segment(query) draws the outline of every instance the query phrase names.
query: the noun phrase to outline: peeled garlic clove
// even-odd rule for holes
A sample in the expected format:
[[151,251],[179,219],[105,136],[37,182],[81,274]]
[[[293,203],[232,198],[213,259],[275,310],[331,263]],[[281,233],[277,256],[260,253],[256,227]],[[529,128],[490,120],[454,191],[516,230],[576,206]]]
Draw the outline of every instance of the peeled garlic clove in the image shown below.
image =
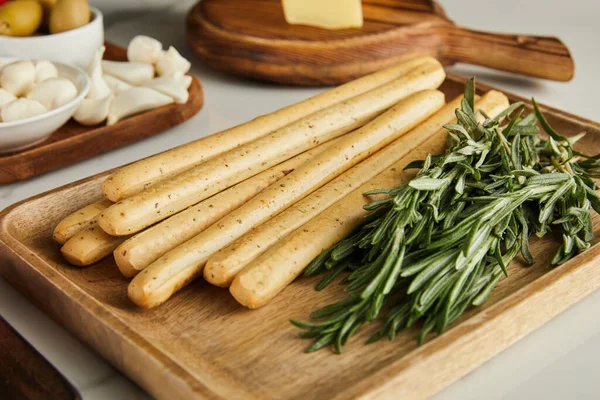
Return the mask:
[[133,85],[142,85],[151,80],[154,76],[154,68],[152,65],[138,62],[120,62],[103,60],[101,65],[105,74],[111,75]]
[[112,91],[108,85],[105,81],[103,77],[102,65],[101,64],[103,55],[105,50],[105,46],[101,46],[96,52],[92,61],[88,68],[88,72],[90,76],[90,80],[91,82],[89,91],[86,98],[91,99],[102,99],[109,95]]
[[37,83],[42,82],[48,79],[53,78],[58,76],[58,72],[56,66],[52,62],[44,60],[39,60],[34,62],[36,73],[36,77],[35,82]]
[[27,93],[35,83],[36,77],[36,70],[32,61],[17,61],[5,65],[0,72],[0,87],[1,87],[14,95],[18,97]]
[[189,94],[186,88],[182,79],[172,76],[165,76],[156,78],[145,84],[144,87],[151,88],[174,99],[175,103],[185,104],[189,98]]
[[107,118],[111,102],[114,95],[110,94],[102,99],[83,99],[72,117],[79,123],[86,126],[96,125],[101,123]]
[[0,117],[3,122],[7,122],[25,119],[42,114],[48,111],[40,102],[25,98],[19,98],[3,106],[0,112]]
[[181,56],[179,52],[175,48],[171,46],[158,60],[156,63],[156,69],[159,76],[171,76],[178,72],[185,74],[190,70],[191,64],[188,60]]
[[76,97],[78,92],[76,86],[68,79],[59,77],[57,78],[51,78],[35,85],[29,92],[26,97],[28,99],[40,102],[46,109],[50,110],[61,106],[67,103]]
[[132,88],[117,95],[111,102],[108,117],[107,124],[111,125],[122,119],[135,114],[163,106],[174,102],[172,98],[152,89],[144,87],[132,87]]
[[0,89],[0,107],[4,106],[6,104],[11,102],[15,100],[16,98],[13,94],[1,88]]
[[131,40],[128,46],[127,53],[127,57],[130,62],[138,62],[150,64],[154,64],[162,54],[163,44],[157,40],[147,36],[142,35],[138,35]]
[[110,75],[104,75],[103,77],[105,82],[106,82],[114,95],[116,95],[131,88],[132,86],[128,83]]

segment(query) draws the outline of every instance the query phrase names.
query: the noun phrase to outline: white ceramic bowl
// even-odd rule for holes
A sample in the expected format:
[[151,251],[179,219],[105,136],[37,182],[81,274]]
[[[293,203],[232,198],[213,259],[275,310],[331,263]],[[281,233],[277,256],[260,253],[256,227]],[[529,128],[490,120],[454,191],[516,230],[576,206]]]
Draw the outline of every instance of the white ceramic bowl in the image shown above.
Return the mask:
[[0,35],[0,57],[12,57],[20,59],[44,59],[87,68],[93,59],[96,50],[104,44],[103,14],[96,8],[90,7],[92,15],[91,20],[88,24],[72,30],[60,33],[41,36],[25,37],[13,37]]
[[[73,115],[77,107],[86,96],[90,88],[90,81],[86,73],[80,68],[56,62],[55,65],[58,71],[58,76],[67,78],[74,83],[78,91],[77,96],[69,102],[59,107],[42,114],[32,117],[20,120],[7,122],[0,122],[0,153],[12,152],[25,149],[45,140],[54,132],[68,121]],[[0,63],[14,61],[0,58]]]

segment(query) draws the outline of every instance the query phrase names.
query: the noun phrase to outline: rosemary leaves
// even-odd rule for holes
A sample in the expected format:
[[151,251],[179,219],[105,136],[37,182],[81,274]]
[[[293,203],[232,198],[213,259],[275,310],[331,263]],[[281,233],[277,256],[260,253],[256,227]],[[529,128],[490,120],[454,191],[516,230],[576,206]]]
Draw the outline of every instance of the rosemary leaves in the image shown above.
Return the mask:
[[[583,135],[568,139],[555,132],[545,119],[534,99],[534,112],[526,116],[523,102],[514,104],[495,118],[478,123],[474,112],[474,83],[472,79],[466,86],[461,108],[456,110],[457,124],[446,125],[451,144],[443,155],[431,155],[406,167],[420,169],[415,178],[401,186],[369,193],[388,194],[387,198],[364,206],[370,212],[363,226],[351,235],[323,253],[306,268],[305,275],[325,273],[316,290],[322,290],[343,272],[348,272],[342,280],[348,294],[346,298],[313,312],[310,316],[314,321],[291,321],[305,331],[300,336],[315,340],[307,351],[313,351],[331,345],[336,353],[363,324],[380,319],[383,326],[368,342],[387,336],[391,341],[399,331],[420,323],[419,344],[432,330],[440,334],[469,307],[482,304],[507,270],[507,266],[519,253],[529,264],[535,261],[528,248],[531,234],[541,237],[554,229],[562,232],[563,243],[552,260],[553,265],[561,264],[588,248],[592,239],[591,207],[600,213],[600,201],[593,178],[600,176],[597,157],[588,157],[572,150],[572,144]],[[549,137],[545,140],[539,137],[538,121]]]

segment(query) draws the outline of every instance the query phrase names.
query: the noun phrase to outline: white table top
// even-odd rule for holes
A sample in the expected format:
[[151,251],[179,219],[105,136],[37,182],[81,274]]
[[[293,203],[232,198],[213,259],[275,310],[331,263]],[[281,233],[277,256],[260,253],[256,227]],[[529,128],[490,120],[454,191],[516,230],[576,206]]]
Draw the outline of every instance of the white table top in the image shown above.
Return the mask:
[[[437,395],[435,399],[529,399],[600,398],[600,312],[600,290],[570,309]],[[528,97],[535,96],[538,101],[591,119],[600,120],[600,108],[595,94],[600,93],[598,74],[600,61],[600,2],[593,0],[573,0],[567,3],[557,0],[505,0],[496,2],[475,0],[441,0],[451,18],[461,25],[484,30],[554,35],[560,37],[570,47],[576,63],[576,76],[570,83],[557,83],[519,77],[479,68],[462,66],[453,67],[450,71],[465,75],[477,75],[479,80]],[[78,164],[28,181],[0,187],[0,209],[34,195],[229,127],[318,93],[318,89],[280,87],[236,79],[209,70],[196,61],[192,70],[203,82],[206,98],[205,108],[190,121],[167,132]],[[77,387],[84,399],[133,399],[149,397],[146,393],[37,309],[0,277],[0,314],[29,341]],[[183,33],[185,12],[195,1],[191,0],[97,0],[91,2],[108,13],[105,38],[125,46],[130,38],[141,33],[158,38],[166,45],[173,45],[192,60],[196,60],[186,47]],[[121,11],[132,6],[136,11]]]

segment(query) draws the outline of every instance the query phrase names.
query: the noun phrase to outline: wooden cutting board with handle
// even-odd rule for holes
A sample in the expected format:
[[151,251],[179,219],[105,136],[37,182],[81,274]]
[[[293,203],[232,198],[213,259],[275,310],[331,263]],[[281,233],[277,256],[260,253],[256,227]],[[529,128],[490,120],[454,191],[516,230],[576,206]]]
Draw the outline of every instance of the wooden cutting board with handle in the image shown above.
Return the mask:
[[217,69],[236,75],[283,84],[304,85],[329,85],[340,84],[415,56],[432,55],[446,64],[461,62],[559,81],[568,81],[574,76],[574,64],[568,49],[559,39],[551,37],[482,32],[456,26],[434,0],[363,0],[364,26],[358,29],[329,30],[308,26],[287,24],[284,18],[281,0],[203,0],[190,10],[187,20],[187,39],[192,48],[205,63]]

